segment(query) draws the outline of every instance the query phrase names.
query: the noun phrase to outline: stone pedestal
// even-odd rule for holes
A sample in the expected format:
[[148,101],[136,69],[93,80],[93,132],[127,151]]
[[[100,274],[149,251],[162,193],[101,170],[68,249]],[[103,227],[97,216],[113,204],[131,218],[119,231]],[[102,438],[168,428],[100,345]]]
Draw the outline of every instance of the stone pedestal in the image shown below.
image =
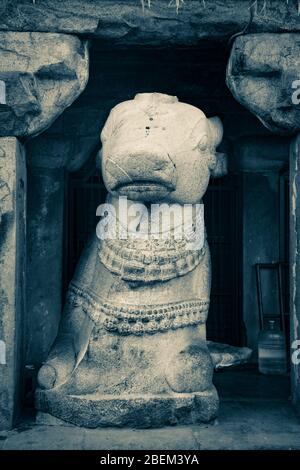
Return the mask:
[[217,415],[219,399],[215,388],[211,390],[192,394],[184,393],[170,395],[132,396],[117,397],[113,396],[103,396],[93,397],[92,401],[84,396],[72,396],[54,391],[43,392],[39,391],[37,395],[38,404],[43,409],[48,409],[49,413],[39,412],[39,420],[45,424],[50,423],[53,416],[60,416],[62,424],[68,422],[78,426],[91,428],[116,426],[117,427],[127,427],[144,428],[177,425],[196,424],[210,421]]
[[15,137],[0,138],[0,340],[5,347],[5,352],[0,363],[0,430],[8,429],[12,427],[18,414],[18,409],[21,385],[23,352],[22,345],[24,309],[25,255],[25,220],[26,172],[23,148]]

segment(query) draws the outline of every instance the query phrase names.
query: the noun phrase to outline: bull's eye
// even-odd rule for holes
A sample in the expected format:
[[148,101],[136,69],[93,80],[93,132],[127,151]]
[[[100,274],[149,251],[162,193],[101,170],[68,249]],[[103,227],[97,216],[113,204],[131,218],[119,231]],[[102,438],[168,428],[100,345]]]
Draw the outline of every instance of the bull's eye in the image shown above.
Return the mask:
[[208,137],[205,133],[201,138],[199,144],[198,142],[198,147],[200,151],[205,151],[207,149],[208,145]]

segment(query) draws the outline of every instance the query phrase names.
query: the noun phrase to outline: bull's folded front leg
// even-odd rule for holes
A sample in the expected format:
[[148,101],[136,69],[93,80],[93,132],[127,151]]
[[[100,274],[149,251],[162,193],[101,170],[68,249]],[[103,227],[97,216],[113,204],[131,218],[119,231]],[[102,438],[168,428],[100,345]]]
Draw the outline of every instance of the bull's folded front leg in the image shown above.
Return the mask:
[[81,306],[75,307],[71,306],[67,303],[65,307],[58,335],[52,347],[47,360],[38,373],[38,382],[41,388],[50,389],[61,385],[67,381],[70,377],[83,358],[87,349],[90,335],[94,325],[93,321],[86,315]]

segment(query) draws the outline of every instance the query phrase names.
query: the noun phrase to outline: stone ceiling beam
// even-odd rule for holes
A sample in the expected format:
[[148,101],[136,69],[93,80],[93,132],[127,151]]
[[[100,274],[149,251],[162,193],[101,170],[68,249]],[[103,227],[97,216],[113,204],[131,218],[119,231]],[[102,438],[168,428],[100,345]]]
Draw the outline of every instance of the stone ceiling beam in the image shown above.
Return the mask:
[[88,54],[87,43],[74,36],[54,33],[0,32],[0,136],[15,136],[20,137],[35,136],[49,127],[53,122],[66,108],[72,104],[85,88],[88,78],[89,71],[88,66]]
[[147,7],[149,1],[145,0],[145,6],[144,11],[139,0],[38,0],[34,2],[30,0],[6,0],[0,11],[0,30],[7,31],[32,31],[70,33],[95,37],[108,41],[109,43],[141,45],[192,45],[203,39],[216,40],[226,40],[234,34],[243,31],[246,27],[248,33],[300,31],[297,0],[284,1],[280,0],[265,1],[241,0],[189,0],[181,4],[177,14],[175,1],[169,6],[169,0],[157,0],[151,3],[151,8]]
[[227,68],[227,85],[238,102],[259,118],[268,129],[277,134],[292,135],[300,131],[300,34],[290,33],[292,34],[252,34],[238,37],[234,42]]

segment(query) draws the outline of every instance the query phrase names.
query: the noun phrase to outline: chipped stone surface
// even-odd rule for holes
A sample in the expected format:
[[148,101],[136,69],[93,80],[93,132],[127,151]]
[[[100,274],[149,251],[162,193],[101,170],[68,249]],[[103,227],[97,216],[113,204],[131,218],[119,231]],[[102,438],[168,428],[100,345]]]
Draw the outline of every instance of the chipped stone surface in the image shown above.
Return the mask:
[[206,39],[215,40],[228,40],[233,34],[243,31],[247,26],[247,32],[270,32],[299,31],[299,21],[297,5],[293,1],[287,2],[280,0],[274,0],[263,7],[259,3],[245,0],[217,0],[204,2],[196,0],[190,0],[182,3],[178,15],[174,1],[170,6],[168,0],[157,0],[151,3],[151,8],[142,9],[140,1],[134,0],[63,0],[39,0],[35,2],[31,0],[6,0],[1,9],[0,29],[15,31],[37,31],[82,34],[98,38],[110,44],[155,45],[185,45],[196,44],[200,40]]
[[48,128],[57,117],[78,97],[85,87],[88,79],[88,55],[86,43],[74,36],[51,33],[46,34],[22,32],[18,33],[10,32],[0,32],[0,78],[5,84],[5,99],[2,99],[0,117],[0,135],[5,136],[11,135],[18,136],[34,136]]
[[22,332],[23,328],[22,319],[24,312],[25,234],[25,208],[26,174],[24,154],[22,147],[16,138],[0,138],[0,189],[0,212],[1,216],[0,225],[0,340],[5,343],[5,356],[0,363],[0,430],[11,428],[18,413],[20,394],[20,379],[23,356],[22,355]]
[[256,115],[267,128],[278,134],[293,134],[300,131],[300,106],[296,101],[296,92],[295,83],[299,80],[300,60],[300,34],[249,34],[237,38],[233,46],[227,69],[227,84],[236,99],[251,112]]

